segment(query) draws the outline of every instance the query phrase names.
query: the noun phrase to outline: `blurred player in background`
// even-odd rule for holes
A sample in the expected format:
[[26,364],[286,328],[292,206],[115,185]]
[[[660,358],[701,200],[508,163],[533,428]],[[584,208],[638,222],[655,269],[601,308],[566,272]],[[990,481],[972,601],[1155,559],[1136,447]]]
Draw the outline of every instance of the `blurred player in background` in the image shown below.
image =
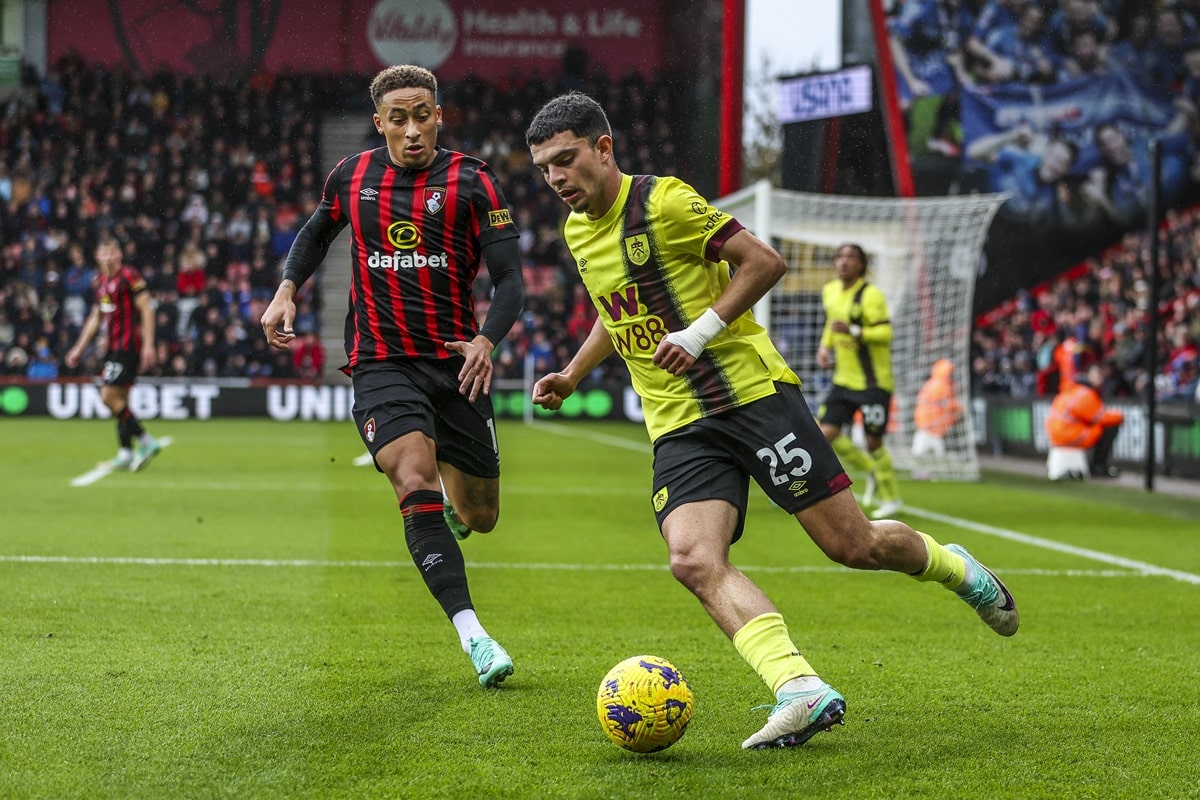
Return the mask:
[[[362,439],[399,500],[408,549],[427,586],[453,624],[485,687],[496,687],[514,670],[511,658],[480,624],[470,595],[459,538],[494,529],[499,513],[499,457],[490,392],[493,348],[506,335],[523,308],[524,292],[518,233],[502,190],[483,161],[436,146],[442,114],[435,75],[422,67],[394,65],[375,75],[370,88],[375,126],[387,144],[344,159],[328,176],[319,208],[304,225],[288,254],[281,283],[261,322],[270,345],[286,349],[294,339],[295,293],[323,261],[333,240],[348,224],[351,228],[351,308],[347,320],[345,345],[355,398],[353,413]],[[494,296],[481,328],[477,323],[471,291],[482,258],[494,284]]]
[[1015,605],[1001,581],[958,545],[943,546],[899,521],[870,522],[847,490],[851,482],[814,420],[795,376],[751,313],[752,306],[786,272],[783,257],[677,178],[624,174],[616,164],[611,129],[604,110],[591,98],[575,91],[549,101],[532,120],[526,135],[533,161],[549,185],[571,209],[563,235],[599,316],[585,342],[562,370],[540,378],[534,385],[533,402],[557,410],[589,373],[615,351],[624,359],[643,405],[648,432],[654,443],[654,481],[651,502],[668,551],[672,575],[693,593],[742,656],[775,694],[776,703],[764,727],[742,743],[748,749],[797,746],[842,720],[846,706],[844,697],[820,679],[794,643],[781,614],[768,597],[728,560],[731,546],[743,533],[751,476],[774,503],[793,515],[829,559],[857,569],[889,569],[943,585],[961,597],[999,634],[1012,635],[1019,625]]
[[[877,495],[881,505],[870,514],[875,519],[887,518],[901,511],[903,506],[891,456],[882,441],[889,419],[893,382],[890,354],[893,331],[888,308],[881,289],[865,280],[868,263],[865,251],[858,244],[842,244],[834,255],[837,278],[823,286],[822,299],[826,320],[816,357],[817,364],[824,369],[833,368],[832,387],[818,411],[822,431],[843,463],[867,475],[867,490],[862,504],[871,507]],[[843,430],[853,423],[856,411],[862,413],[867,454],[860,450]]]
[[98,270],[95,301],[76,342],[64,357],[67,366],[75,368],[90,341],[103,329],[105,348],[100,375],[102,400],[117,421],[118,453],[108,464],[115,469],[141,470],[161,449],[160,443],[146,431],[129,406],[130,389],[136,381],[139,369],[148,369],[157,364],[155,314],[146,282],[136,269],[122,263],[122,250],[118,241],[106,233],[98,242],[95,253]]

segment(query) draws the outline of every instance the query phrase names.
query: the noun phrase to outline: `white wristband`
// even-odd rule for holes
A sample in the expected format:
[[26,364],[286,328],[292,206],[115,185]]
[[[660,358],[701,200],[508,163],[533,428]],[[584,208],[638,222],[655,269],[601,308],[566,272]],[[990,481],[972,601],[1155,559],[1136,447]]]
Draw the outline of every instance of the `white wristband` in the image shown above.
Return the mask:
[[858,325],[849,325],[849,333],[855,338],[861,338],[863,330],[862,326]]
[[714,310],[710,307],[686,329],[668,334],[665,339],[670,343],[680,346],[694,358],[698,357],[710,340],[726,329],[727,325]]

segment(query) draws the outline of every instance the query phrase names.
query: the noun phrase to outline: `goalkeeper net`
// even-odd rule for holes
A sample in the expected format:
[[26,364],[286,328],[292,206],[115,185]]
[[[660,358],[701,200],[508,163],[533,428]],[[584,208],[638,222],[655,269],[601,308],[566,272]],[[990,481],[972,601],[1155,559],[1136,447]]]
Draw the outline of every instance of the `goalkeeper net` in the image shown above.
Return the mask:
[[[786,275],[756,307],[755,315],[803,381],[809,401],[816,406],[829,390],[830,373],[816,366],[816,355],[825,319],[821,298],[822,285],[836,277],[833,265],[836,248],[845,243],[861,244],[869,258],[867,280],[878,285],[887,300],[894,332],[892,354],[895,387],[886,444],[898,469],[910,470],[915,477],[956,480],[979,480],[974,418],[971,412],[969,355],[974,287],[987,228],[1006,195],[993,194],[932,198],[872,198],[812,194],[776,189],[764,181],[713,202],[715,206],[735,217],[783,255],[789,265]],[[914,412],[916,395],[940,358],[952,361],[954,391],[963,413],[943,437],[915,431]],[[856,424],[853,434],[862,447],[861,428]]]

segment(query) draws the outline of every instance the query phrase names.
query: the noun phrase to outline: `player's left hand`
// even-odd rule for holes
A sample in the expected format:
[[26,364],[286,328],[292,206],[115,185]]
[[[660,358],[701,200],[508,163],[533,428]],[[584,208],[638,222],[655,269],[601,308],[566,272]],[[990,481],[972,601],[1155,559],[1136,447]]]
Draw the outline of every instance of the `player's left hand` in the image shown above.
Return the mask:
[[684,375],[697,359],[681,346],[672,342],[667,338],[663,338],[659,343],[653,357],[653,363],[660,368],[677,377]]
[[148,346],[143,346],[140,358],[141,359],[140,366],[140,370],[149,370],[155,367],[158,361],[156,347]]
[[462,355],[465,361],[458,375],[460,382],[459,393],[466,395],[470,401],[474,402],[480,394],[489,394],[493,370],[491,355],[495,345],[486,337],[478,334],[472,341],[454,341],[446,342],[447,349]]

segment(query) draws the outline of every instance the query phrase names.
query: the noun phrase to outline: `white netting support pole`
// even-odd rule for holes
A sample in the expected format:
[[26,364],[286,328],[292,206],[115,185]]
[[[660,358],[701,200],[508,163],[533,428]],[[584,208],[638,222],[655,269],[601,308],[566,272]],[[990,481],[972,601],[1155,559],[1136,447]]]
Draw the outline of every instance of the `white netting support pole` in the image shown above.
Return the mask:
[[[771,205],[772,187],[768,180],[760,180],[753,186],[754,194],[755,211],[753,220],[742,223],[753,225],[752,232],[760,239],[768,244],[772,244]],[[755,305],[753,310],[755,318],[760,324],[767,326],[770,319],[771,307],[771,293],[767,292]]]
[[[813,194],[771,189],[767,198],[759,185],[713,203],[755,229],[756,234],[776,247],[788,261],[788,272],[772,291],[766,305],[756,307],[756,319],[769,330],[777,346],[804,381],[806,395],[815,407],[828,389],[830,373],[817,367],[815,357],[824,320],[820,287],[834,278],[833,255],[840,243],[860,243],[870,258],[868,279],[880,287],[888,301],[894,332],[892,352],[895,387],[887,443],[897,466],[931,478],[977,480],[979,475],[969,391],[970,375],[969,354],[974,286],[987,229],[1005,196],[1000,194],[929,198],[871,198]],[[964,414],[933,449],[919,436],[915,454],[913,413],[916,394],[939,359],[949,359],[954,366],[954,388]]]
[[527,353],[524,360],[522,387],[524,399],[522,416],[525,424],[531,424],[534,418],[534,405],[532,399],[533,386],[537,379],[535,372],[535,361],[532,353]]

